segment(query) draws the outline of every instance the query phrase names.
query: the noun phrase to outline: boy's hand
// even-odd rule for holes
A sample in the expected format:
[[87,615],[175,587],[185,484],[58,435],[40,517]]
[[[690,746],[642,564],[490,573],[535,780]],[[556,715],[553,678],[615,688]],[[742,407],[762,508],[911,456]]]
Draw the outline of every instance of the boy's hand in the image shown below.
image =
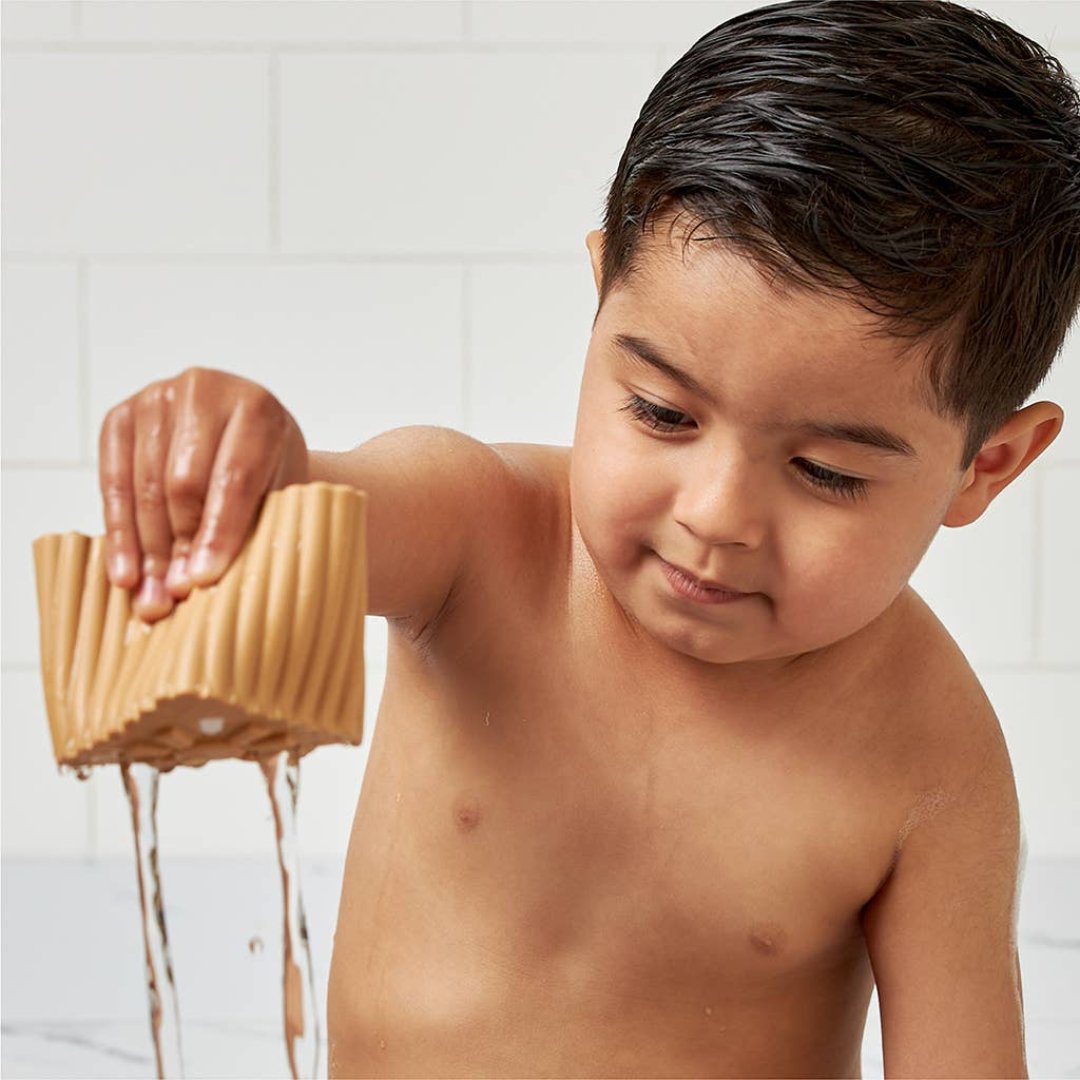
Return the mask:
[[[192,585],[208,586],[218,579],[239,552],[267,492],[308,480],[308,454],[305,439],[294,419],[271,393],[252,381],[221,371],[194,367],[173,378],[155,382],[109,410],[99,435],[99,482],[104,504],[108,580],[127,589],[141,586],[132,608],[149,623],[171,612],[174,603],[186,597]],[[208,556],[208,564],[198,561],[202,551]]]

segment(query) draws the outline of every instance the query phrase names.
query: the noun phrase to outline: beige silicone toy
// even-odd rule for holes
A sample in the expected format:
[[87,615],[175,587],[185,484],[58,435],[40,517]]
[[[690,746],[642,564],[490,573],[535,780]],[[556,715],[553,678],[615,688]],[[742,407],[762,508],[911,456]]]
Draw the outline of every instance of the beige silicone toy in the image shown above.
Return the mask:
[[287,749],[299,756],[324,743],[360,743],[363,725],[363,628],[367,605],[366,494],[349,486],[319,482],[287,486],[266,496],[254,529],[225,573],[210,588],[196,588],[165,617],[150,625],[131,610],[132,591],[109,583],[105,570],[105,538],[73,532],[40,536],[33,541],[40,626],[41,667],[55,758],[72,767],[139,761],[166,771],[177,765],[197,766],[218,758],[261,758]]

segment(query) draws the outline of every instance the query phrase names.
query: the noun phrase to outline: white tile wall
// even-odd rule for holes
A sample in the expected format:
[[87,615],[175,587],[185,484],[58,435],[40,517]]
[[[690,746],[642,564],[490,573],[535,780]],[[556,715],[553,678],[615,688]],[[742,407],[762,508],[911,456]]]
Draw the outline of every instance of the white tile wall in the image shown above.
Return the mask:
[[495,253],[561,254],[578,252],[580,238],[595,224],[607,178],[615,173],[624,140],[655,78],[655,51],[631,49],[624,53],[506,51],[287,56],[280,60],[282,248],[289,252],[353,252],[405,255]]
[[140,52],[18,51],[4,57],[4,151],[5,252],[9,254],[200,254],[266,251],[269,231],[269,58],[257,55],[178,54],[148,49]]
[[6,461],[64,462],[70,466],[85,458],[80,438],[84,392],[79,334],[79,267],[75,260],[44,263],[4,263],[0,297],[0,354],[4,359],[4,380],[17,365],[18,385],[8,385],[0,401],[2,428],[0,456]]
[[[194,365],[224,368],[266,385],[289,406],[314,447],[343,450],[389,428],[411,423],[446,424],[485,440],[570,444],[595,297],[583,234],[600,223],[603,197],[634,119],[655,79],[705,31],[754,3],[624,2],[118,2],[68,3],[7,0],[2,4],[4,169],[2,471],[3,851],[20,855],[129,853],[131,836],[114,769],[81,784],[52,765],[39,679],[31,539],[47,531],[103,531],[95,461],[99,428],[107,408],[149,383]],[[1037,397],[1059,401],[1069,415],[1062,436],[972,527],[940,532],[913,580],[973,662],[997,708],[1012,752],[1032,856],[1080,855],[1076,794],[1080,511],[1080,338],[1075,334]],[[175,855],[269,851],[270,832],[256,768],[230,763],[173,772],[162,781],[162,846]],[[317,750],[301,766],[301,849],[341,856],[374,727],[385,664],[385,623],[367,619],[367,732],[362,748]],[[1074,3],[974,3],[1042,40],[1080,73],[1080,7]]]
[[76,10],[79,5],[75,2],[60,0],[46,4],[38,0],[6,0],[0,6],[0,35],[5,43],[27,41],[36,43],[71,40],[76,34]]
[[314,261],[233,259],[210,263],[135,260],[91,266],[87,286],[90,429],[85,454],[96,459],[98,431],[108,409],[155,379],[172,376],[193,365],[223,369],[255,381],[271,390],[295,416],[310,446],[343,451],[387,429],[415,422],[463,427],[463,269],[450,263],[414,265]]

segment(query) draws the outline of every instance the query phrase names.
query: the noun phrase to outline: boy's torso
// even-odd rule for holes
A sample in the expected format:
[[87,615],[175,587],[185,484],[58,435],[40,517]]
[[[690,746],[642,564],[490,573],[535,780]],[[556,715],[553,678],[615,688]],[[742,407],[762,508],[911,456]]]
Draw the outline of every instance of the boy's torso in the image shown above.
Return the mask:
[[330,1075],[859,1076],[861,1038],[872,982],[859,913],[889,872],[902,826],[920,799],[946,780],[954,740],[940,726],[942,699],[978,693],[975,677],[932,613],[907,589],[872,634],[786,700],[722,706],[682,699],[613,649],[587,578],[569,525],[568,449],[514,444],[513,458],[525,477],[520,505],[499,512],[522,525],[501,535],[483,576],[426,640],[392,629],[385,687],[347,860],[329,993]]

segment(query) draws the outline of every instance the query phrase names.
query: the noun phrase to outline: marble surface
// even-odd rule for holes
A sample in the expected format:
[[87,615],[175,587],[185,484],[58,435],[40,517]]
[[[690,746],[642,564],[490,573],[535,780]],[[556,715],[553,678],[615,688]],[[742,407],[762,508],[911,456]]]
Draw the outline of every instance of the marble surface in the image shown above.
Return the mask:
[[[148,1025],[135,873],[129,858],[95,860],[3,860],[0,984],[0,1073],[6,1078],[154,1077],[156,1072]],[[180,1004],[185,1072],[188,1077],[288,1077],[281,1022],[280,978],[282,930],[278,870],[272,859],[169,857],[163,852],[161,866],[169,935]],[[1080,1078],[1080,861],[1030,861],[1022,893],[1020,936],[1030,1078]],[[301,880],[311,942],[317,997],[323,1007],[341,874],[341,860],[322,858],[301,860]],[[868,1014],[863,1052],[863,1076],[883,1077],[876,995]],[[319,1076],[326,1076],[325,1020],[320,1016],[322,1050]]]

